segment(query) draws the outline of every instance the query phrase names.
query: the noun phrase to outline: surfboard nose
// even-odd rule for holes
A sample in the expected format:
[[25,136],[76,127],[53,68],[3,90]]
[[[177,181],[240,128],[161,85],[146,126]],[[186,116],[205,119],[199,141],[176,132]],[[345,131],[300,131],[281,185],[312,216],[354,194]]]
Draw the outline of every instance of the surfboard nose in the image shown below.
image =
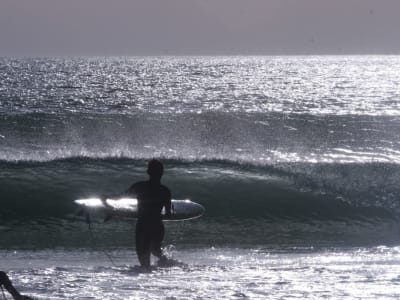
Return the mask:
[[192,201],[188,199],[184,200],[173,200],[172,203],[174,206],[175,211],[174,215],[179,215],[183,217],[183,219],[190,219],[197,218],[203,215],[205,211],[205,210],[204,206],[198,203]]
[[192,204],[198,211],[199,216],[203,215],[205,212],[205,207],[202,205],[198,203],[194,202],[192,202]]

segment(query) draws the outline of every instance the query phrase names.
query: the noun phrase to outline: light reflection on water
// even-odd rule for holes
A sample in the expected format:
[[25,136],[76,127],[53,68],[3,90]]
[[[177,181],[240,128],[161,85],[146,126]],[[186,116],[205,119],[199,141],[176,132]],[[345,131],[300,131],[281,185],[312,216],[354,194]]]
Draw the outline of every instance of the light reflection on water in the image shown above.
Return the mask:
[[133,267],[137,261],[131,250],[109,251],[117,266],[112,266],[103,253],[74,250],[69,251],[61,250],[50,251],[46,250],[33,252],[27,251],[9,252],[2,250],[1,254],[4,258],[4,267],[22,292],[43,299],[322,299],[397,299],[400,295],[398,288],[400,269],[400,247],[320,249],[309,248],[255,249],[215,248],[199,249],[171,249],[169,254],[187,264],[168,268],[156,268],[150,273],[141,273]]
[[98,58],[52,59],[48,58],[36,59],[12,59],[0,58],[1,73],[0,80],[4,86],[0,91],[0,98],[5,98],[0,112],[7,112],[11,110],[22,112],[32,111],[51,113],[66,112],[130,113],[140,111],[150,111],[164,113],[202,113],[206,111],[247,112],[271,112],[348,115],[399,115],[398,96],[399,69],[400,61],[399,56],[335,56],[281,57],[274,57],[183,57],[114,58],[102,59]]

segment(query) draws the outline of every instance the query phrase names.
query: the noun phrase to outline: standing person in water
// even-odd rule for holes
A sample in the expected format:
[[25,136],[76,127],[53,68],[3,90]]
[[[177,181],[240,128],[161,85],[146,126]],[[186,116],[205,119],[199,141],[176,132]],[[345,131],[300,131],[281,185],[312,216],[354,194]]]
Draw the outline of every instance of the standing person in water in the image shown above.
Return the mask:
[[141,267],[145,269],[150,269],[150,258],[151,254],[159,258],[159,264],[163,264],[167,262],[167,258],[163,253],[161,247],[164,236],[164,224],[163,226],[161,211],[165,206],[165,214],[167,218],[171,216],[171,193],[169,189],[161,183],[161,178],[163,174],[163,165],[160,161],[153,159],[148,163],[147,174],[150,176],[148,180],[135,183],[128,189],[127,194],[138,199],[138,217],[136,225],[136,251]]

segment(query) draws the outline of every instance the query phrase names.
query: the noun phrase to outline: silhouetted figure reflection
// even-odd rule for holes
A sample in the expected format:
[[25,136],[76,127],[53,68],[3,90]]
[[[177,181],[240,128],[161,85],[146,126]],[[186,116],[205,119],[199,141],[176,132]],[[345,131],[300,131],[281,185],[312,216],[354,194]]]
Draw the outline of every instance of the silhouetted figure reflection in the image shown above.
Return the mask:
[[136,225],[136,251],[141,267],[145,269],[150,268],[150,258],[151,254],[159,258],[160,265],[167,262],[167,258],[163,253],[161,247],[164,236],[164,225],[163,225],[161,212],[164,206],[166,218],[171,215],[171,192],[167,187],[161,184],[161,178],[163,174],[163,166],[160,161],[153,159],[148,164],[147,173],[149,176],[149,180],[135,183],[128,189],[127,194],[138,199],[138,217]]
[[13,299],[18,300],[32,300],[32,298],[20,294],[15,288],[12,284],[9,278],[5,272],[1,271],[0,272],[0,285],[3,289],[3,287],[12,295]]

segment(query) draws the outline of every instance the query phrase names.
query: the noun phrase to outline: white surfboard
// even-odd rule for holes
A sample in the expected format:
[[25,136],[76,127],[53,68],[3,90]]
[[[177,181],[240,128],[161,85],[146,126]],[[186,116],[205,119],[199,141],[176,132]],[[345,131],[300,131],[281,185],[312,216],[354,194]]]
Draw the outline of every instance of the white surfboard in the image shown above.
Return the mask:
[[[89,198],[85,199],[80,199],[73,201],[78,205],[87,213],[92,214],[100,215],[106,218],[116,216],[132,218],[137,218],[138,208],[138,203],[137,199],[133,198],[109,199],[103,200],[99,198]],[[205,212],[205,208],[200,204],[187,200],[172,200],[172,214],[170,218],[163,217],[164,220],[185,220],[197,218],[201,216]],[[163,208],[162,214],[163,216],[165,212]]]

